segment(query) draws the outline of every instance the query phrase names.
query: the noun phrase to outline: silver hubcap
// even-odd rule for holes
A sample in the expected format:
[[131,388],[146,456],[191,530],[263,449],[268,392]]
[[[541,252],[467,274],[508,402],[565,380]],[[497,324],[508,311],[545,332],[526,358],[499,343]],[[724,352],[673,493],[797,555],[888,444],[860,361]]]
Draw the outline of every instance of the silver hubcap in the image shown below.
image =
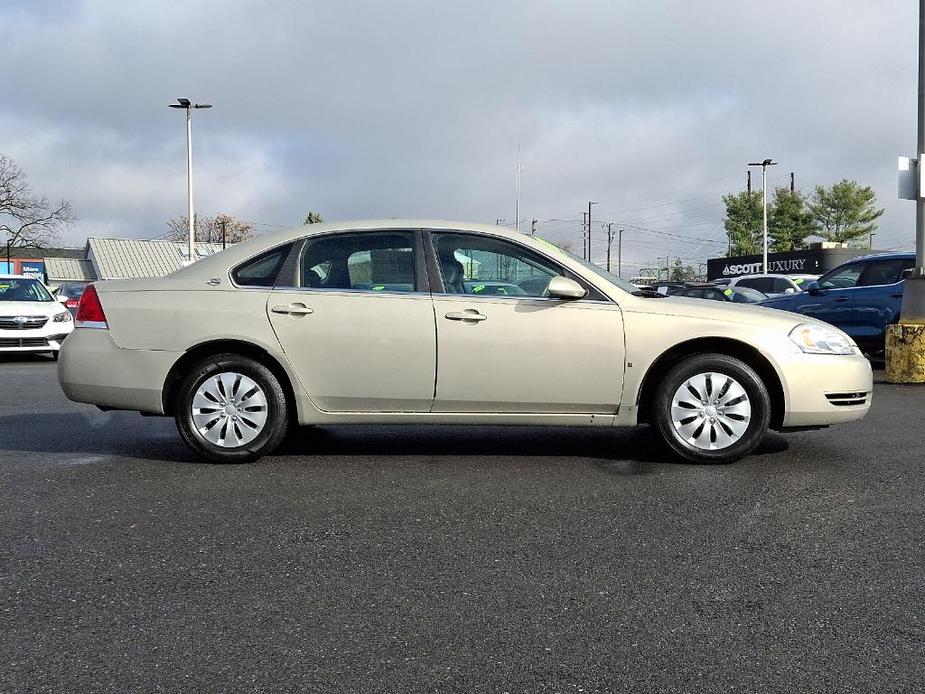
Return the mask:
[[212,376],[200,385],[193,398],[191,410],[193,424],[203,438],[213,444],[225,448],[232,448],[247,444],[256,438],[264,428],[268,415],[267,398],[260,386],[252,379],[239,373],[229,372]]
[[733,378],[724,374],[709,372],[693,376],[683,383],[674,394],[671,405],[671,419],[678,437],[687,444],[702,450],[718,450],[732,445],[742,438],[748,429],[751,415],[751,405],[745,389]]

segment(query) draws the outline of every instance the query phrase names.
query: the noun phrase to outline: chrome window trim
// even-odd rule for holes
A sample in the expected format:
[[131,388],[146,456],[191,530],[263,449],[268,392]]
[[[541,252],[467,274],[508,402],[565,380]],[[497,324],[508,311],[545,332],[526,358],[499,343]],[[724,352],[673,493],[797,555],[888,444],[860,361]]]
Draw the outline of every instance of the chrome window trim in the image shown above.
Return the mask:
[[330,295],[363,295],[386,296],[418,297],[431,298],[430,292],[418,291],[379,290],[363,289],[344,289],[342,288],[334,289],[315,287],[278,286],[271,289],[275,291],[290,293],[308,293]]

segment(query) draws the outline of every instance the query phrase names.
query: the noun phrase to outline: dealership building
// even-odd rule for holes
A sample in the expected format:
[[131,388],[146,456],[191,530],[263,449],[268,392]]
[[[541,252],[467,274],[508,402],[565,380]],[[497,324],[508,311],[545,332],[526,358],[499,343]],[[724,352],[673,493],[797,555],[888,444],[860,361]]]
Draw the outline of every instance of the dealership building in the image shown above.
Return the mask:
[[[12,248],[8,259],[5,255],[0,262],[0,273],[20,274],[40,278],[53,288],[65,282],[88,282],[98,280],[155,277],[164,276],[182,267],[187,263],[189,255],[187,243],[165,240],[98,238],[94,237],[88,239],[84,247],[75,249],[55,248]],[[198,257],[206,257],[222,250],[222,244],[199,242],[194,248]]]
[[[777,274],[807,274],[820,275],[854,258],[879,252],[873,250],[845,247],[838,244],[821,243],[812,245],[806,250],[768,254],[768,273]],[[712,258],[707,260],[707,279],[711,281],[747,275],[763,273],[763,257],[758,255]]]

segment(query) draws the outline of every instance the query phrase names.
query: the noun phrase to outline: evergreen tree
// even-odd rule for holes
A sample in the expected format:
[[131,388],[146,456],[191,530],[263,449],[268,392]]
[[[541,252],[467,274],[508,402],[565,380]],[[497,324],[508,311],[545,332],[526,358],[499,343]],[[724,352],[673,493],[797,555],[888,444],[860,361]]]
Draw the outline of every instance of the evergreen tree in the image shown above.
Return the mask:
[[841,242],[861,242],[867,239],[877,228],[876,220],[883,214],[884,209],[876,209],[876,195],[870,187],[862,187],[857,182],[844,179],[829,187],[817,186],[808,206],[819,234],[830,241]]

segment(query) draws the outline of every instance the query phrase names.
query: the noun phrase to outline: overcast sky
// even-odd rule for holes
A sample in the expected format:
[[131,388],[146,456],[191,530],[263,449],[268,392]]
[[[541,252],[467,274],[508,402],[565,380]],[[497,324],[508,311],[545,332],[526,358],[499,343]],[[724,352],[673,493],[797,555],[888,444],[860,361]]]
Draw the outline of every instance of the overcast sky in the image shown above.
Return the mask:
[[[913,246],[914,204],[896,200],[896,156],[915,151],[917,3],[912,0],[735,0],[459,1],[259,0],[180,2],[2,0],[0,14],[4,98],[0,101],[0,149],[26,171],[35,191],[70,200],[79,219],[62,241],[79,246],[87,236],[155,237],[166,232],[165,219],[186,213],[185,131],[182,113],[166,107],[178,96],[216,105],[194,115],[194,156],[197,214],[231,213],[265,231],[300,224],[308,210],[320,211],[328,220],[374,217],[436,217],[493,223],[514,218],[514,176],[518,145],[523,163],[521,218],[539,218],[539,234],[557,240],[572,238],[580,253],[580,211],[595,199],[594,217],[624,227],[624,257],[631,270],[668,254],[696,263],[725,249],[721,193],[744,188],[746,162],[774,156],[770,181],[780,186],[795,171],[797,186],[806,190],[846,177],[874,187],[886,211],[874,245],[888,249]],[[595,221],[595,261],[604,257],[603,233]]]

